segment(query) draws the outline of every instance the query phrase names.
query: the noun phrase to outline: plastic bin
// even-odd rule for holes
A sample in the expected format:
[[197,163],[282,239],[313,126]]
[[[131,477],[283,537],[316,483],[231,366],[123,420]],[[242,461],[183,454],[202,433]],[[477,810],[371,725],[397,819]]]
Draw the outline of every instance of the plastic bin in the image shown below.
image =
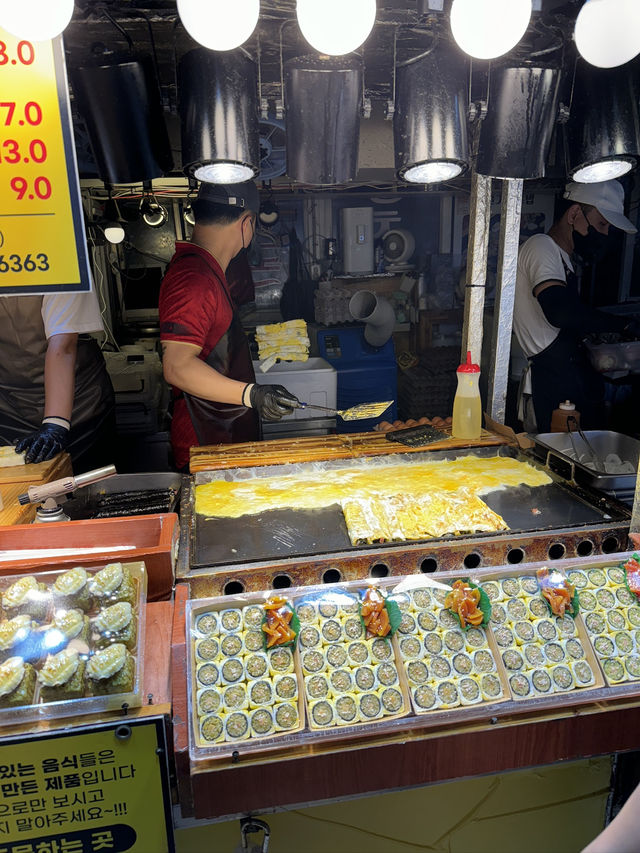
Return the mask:
[[610,344],[594,344],[586,343],[592,364],[597,371],[603,373],[626,372],[640,373],[640,341],[630,341]]
[[[278,362],[264,374],[260,369],[258,361],[253,363],[258,384],[280,384],[304,402],[317,404],[321,406],[335,409],[337,400],[337,371],[325,359],[314,357],[304,362]],[[326,412],[310,409],[296,409],[293,413],[282,418],[280,422],[326,417]]]

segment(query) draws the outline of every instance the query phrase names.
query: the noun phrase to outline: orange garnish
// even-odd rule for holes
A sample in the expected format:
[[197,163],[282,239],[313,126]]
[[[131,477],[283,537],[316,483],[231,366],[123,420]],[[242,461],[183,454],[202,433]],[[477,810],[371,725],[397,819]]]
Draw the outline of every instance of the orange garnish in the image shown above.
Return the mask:
[[622,564],[626,574],[626,578],[628,589],[640,598],[640,563],[635,557]]
[[263,606],[266,614],[266,619],[262,625],[262,629],[268,638],[267,643],[267,649],[271,648],[277,645],[283,645],[295,639],[296,633],[288,626],[293,616],[293,612],[287,602],[283,597],[276,596],[267,600]]
[[366,591],[361,608],[361,613],[368,636],[372,636],[383,637],[388,635],[391,629],[389,618],[386,608],[385,600],[381,593],[375,588],[371,587]]
[[546,567],[536,571],[536,573],[543,597],[547,600],[554,615],[561,617],[565,616],[566,611],[574,612],[572,601],[576,588],[557,572],[550,573]]
[[452,584],[452,589],[445,598],[444,607],[448,609],[458,616],[462,628],[465,628],[467,624],[474,626],[480,626],[484,619],[484,613],[478,607],[480,600],[480,589],[471,587],[461,580],[457,580]]

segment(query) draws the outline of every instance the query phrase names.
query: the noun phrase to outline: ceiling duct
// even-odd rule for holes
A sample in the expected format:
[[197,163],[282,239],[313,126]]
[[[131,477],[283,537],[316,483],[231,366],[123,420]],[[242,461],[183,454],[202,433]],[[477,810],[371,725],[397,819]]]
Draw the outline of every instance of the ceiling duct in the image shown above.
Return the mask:
[[331,58],[316,56],[302,56],[288,61],[285,65],[285,84],[287,175],[298,182],[319,185],[331,185],[347,183],[355,178],[358,163],[359,127],[363,79],[362,61],[354,57]]
[[529,179],[545,177],[545,166],[558,109],[560,69],[551,65],[531,65],[520,64],[499,66],[491,69],[487,112],[480,129],[476,169],[479,174],[498,178]]
[[598,68],[579,60],[576,74],[570,118],[565,128],[566,148],[569,162],[567,170],[573,179],[580,182],[602,181],[618,177],[633,168],[640,153],[640,88],[628,65],[609,69]]
[[185,173],[199,180],[217,183],[237,183],[256,177],[259,170],[260,158],[257,87],[257,66],[242,50],[223,54],[200,48],[188,52],[181,60],[178,74],[183,166]]
[[396,71],[396,106],[393,125],[396,170],[402,179],[415,183],[429,183],[453,178],[466,170],[469,158],[467,124],[468,67],[461,57],[435,48],[420,56],[399,64]]
[[114,56],[107,61],[103,58],[95,63],[85,64],[70,71],[72,86],[79,112],[84,120],[100,177],[108,184],[144,182],[160,177],[173,168],[170,144],[164,120],[161,99],[152,61],[149,57],[121,58]]

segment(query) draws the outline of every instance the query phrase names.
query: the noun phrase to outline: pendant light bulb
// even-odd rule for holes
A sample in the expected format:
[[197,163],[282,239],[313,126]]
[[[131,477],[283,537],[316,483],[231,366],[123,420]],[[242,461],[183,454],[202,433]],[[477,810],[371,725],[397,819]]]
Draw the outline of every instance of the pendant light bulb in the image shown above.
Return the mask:
[[530,20],[532,9],[532,0],[453,0],[450,18],[452,34],[459,47],[469,55],[479,59],[493,59],[506,53],[518,44],[525,32]]
[[609,159],[593,163],[582,167],[573,173],[571,176],[573,180],[579,183],[596,183],[616,179],[629,172],[633,167],[633,161],[629,159]]
[[205,0],[177,0],[177,8],[182,24],[191,37],[206,48],[217,51],[229,51],[241,46],[252,34],[258,22],[260,7],[260,0]]
[[297,0],[297,18],[300,29],[304,37],[311,46],[320,53],[330,55],[343,55],[353,51],[360,47],[368,37],[374,25],[376,14],[376,0],[320,0]]
[[578,51],[585,60],[596,67],[605,68],[617,67],[630,61],[640,52],[640,3],[636,0],[587,0],[578,13],[575,26],[574,37]]
[[52,39],[61,34],[71,20],[74,8],[74,0],[21,0],[17,2],[13,0],[0,0],[0,27],[20,39],[31,41],[44,41]]

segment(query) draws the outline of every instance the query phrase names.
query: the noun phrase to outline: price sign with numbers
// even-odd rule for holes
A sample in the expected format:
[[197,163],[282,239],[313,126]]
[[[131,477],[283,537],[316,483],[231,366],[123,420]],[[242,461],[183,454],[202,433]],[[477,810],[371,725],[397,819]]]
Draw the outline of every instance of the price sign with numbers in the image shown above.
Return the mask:
[[0,28],[0,293],[28,294],[52,292],[89,291],[91,287],[80,197],[62,42],[60,36],[52,41],[32,42],[18,39]]

